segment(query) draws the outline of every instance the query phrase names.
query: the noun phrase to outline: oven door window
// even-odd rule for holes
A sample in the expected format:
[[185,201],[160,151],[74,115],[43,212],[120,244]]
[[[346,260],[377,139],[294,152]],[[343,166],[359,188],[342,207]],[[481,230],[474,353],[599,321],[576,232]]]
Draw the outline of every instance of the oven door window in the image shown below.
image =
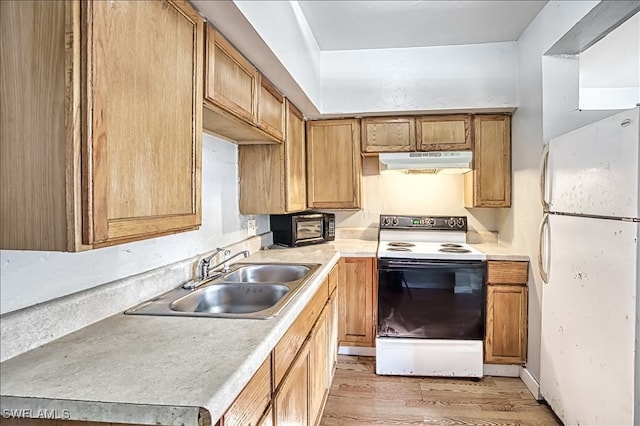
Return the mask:
[[392,337],[471,340],[484,338],[485,288],[484,283],[485,263],[480,261],[470,262],[395,260],[380,259],[378,273],[378,316],[377,333],[378,337]]
[[302,241],[322,239],[323,235],[323,219],[315,219],[313,220],[300,220],[296,222],[296,238],[298,241]]

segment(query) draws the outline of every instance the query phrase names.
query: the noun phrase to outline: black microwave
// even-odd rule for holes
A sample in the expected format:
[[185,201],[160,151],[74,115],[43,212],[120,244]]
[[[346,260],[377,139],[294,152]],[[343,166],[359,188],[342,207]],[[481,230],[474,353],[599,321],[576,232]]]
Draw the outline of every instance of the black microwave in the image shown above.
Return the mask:
[[274,244],[283,245],[291,247],[295,247],[331,241],[335,240],[335,215],[330,213],[313,212],[308,211],[306,212],[270,216],[270,224],[273,235]]

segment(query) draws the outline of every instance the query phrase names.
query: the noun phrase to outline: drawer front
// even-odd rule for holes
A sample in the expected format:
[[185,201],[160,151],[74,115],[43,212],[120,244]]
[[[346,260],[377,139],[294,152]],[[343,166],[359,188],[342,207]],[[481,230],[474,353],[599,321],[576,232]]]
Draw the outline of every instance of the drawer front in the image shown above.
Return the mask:
[[528,262],[516,261],[489,261],[487,264],[487,284],[526,284],[528,281]]

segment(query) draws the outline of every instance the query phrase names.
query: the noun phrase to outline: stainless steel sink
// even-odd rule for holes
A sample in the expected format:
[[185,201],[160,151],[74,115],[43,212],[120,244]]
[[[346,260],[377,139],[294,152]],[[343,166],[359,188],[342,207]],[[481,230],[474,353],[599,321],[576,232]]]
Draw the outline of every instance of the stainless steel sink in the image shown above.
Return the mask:
[[296,281],[304,277],[309,272],[310,267],[302,265],[280,264],[264,264],[262,265],[256,265],[244,266],[225,276],[224,280],[230,282],[254,282],[258,283],[273,282],[280,282],[284,283]]
[[313,275],[319,266],[318,264],[291,264],[266,263],[262,264],[234,264],[229,273],[196,283],[194,291],[178,287],[162,295],[127,310],[124,314],[162,316],[185,316],[227,318],[267,319],[277,316]]
[[170,304],[170,309],[175,311],[186,312],[227,313],[234,313],[239,314],[252,313],[270,308],[285,296],[290,291],[287,286],[279,284],[251,284],[221,283],[196,290],[189,294],[176,300]]

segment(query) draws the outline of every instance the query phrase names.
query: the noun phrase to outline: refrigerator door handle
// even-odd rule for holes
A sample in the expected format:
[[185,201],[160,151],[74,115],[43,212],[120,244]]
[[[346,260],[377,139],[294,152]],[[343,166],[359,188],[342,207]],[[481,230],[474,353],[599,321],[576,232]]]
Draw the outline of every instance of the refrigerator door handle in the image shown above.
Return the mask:
[[540,224],[539,233],[538,258],[537,256],[539,274],[545,284],[548,283],[548,272],[545,268],[545,261],[548,261],[550,253],[550,244],[547,244],[545,255],[543,261],[543,238],[545,235],[545,228],[547,231],[546,235],[550,237],[549,215],[545,213],[543,218]]
[[549,211],[549,204],[546,198],[546,190],[547,176],[549,153],[549,143],[544,145],[541,159],[540,168],[539,184],[540,186],[540,199],[542,204],[543,210],[545,213]]

